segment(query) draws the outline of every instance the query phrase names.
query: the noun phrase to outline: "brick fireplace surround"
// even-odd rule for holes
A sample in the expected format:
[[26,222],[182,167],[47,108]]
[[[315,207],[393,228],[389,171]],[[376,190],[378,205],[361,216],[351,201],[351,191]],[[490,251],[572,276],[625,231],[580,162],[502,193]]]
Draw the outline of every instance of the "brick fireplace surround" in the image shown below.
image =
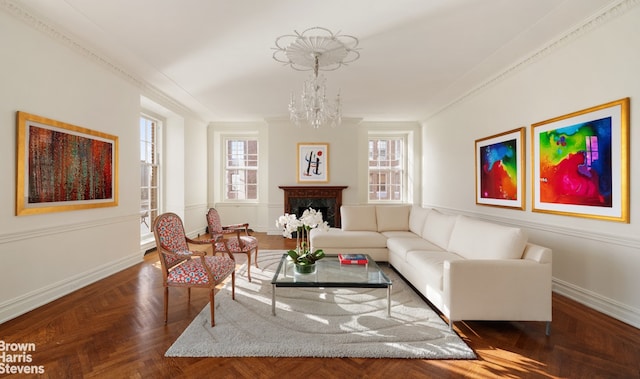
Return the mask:
[[323,212],[323,219],[332,227],[340,227],[340,207],[342,204],[342,192],[348,186],[279,186],[284,192],[284,212],[300,216],[305,209],[312,208]]

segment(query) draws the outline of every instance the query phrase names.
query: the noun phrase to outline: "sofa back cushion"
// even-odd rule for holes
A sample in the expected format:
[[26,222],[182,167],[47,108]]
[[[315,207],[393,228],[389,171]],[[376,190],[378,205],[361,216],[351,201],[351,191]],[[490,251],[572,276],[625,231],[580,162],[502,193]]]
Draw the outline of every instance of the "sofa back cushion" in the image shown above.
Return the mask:
[[341,229],[347,231],[377,231],[376,212],[376,207],[372,205],[370,206],[347,206],[343,205],[341,208]]
[[448,250],[451,235],[454,225],[456,222],[457,216],[451,215],[446,215],[441,213],[436,210],[432,210],[427,214],[421,236],[425,239],[443,249]]
[[427,215],[431,209],[427,208],[424,208],[420,206],[414,205],[411,209],[409,220],[409,230],[417,235],[421,235],[423,230]]
[[377,231],[381,232],[388,231],[409,231],[409,216],[411,209],[411,205],[378,205],[376,208],[376,213]]
[[522,257],[527,240],[527,235],[522,229],[518,228],[499,225],[463,216],[459,216],[453,229],[449,246],[449,250],[468,259],[519,259]]

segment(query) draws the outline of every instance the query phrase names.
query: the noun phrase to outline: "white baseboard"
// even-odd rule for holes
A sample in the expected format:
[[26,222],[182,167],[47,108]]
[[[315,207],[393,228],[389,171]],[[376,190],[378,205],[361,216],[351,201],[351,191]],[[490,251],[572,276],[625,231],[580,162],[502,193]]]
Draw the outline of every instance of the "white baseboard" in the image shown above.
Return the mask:
[[11,299],[0,304],[0,323],[10,320],[79,289],[141,262],[143,258],[139,251],[130,255],[96,268],[50,285],[30,292],[13,299]]
[[156,247],[156,243],[154,238],[150,239],[141,240],[140,249],[141,256],[142,255],[144,255],[147,251]]
[[554,278],[553,281],[553,292],[559,294],[576,301],[602,313],[640,329],[640,310],[631,307],[574,285]]

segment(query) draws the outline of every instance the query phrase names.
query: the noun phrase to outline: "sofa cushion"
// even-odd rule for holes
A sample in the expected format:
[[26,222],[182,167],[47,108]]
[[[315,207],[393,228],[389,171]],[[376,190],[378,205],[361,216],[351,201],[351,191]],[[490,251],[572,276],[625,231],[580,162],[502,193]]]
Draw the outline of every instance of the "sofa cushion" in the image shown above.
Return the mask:
[[379,233],[383,234],[387,239],[392,238],[400,238],[398,237],[407,238],[421,238],[420,236],[413,233],[409,231],[388,231]]
[[429,213],[430,209],[419,206],[414,205],[411,209],[409,220],[409,230],[417,235],[421,235],[425,222],[428,213]]
[[465,216],[459,216],[453,229],[449,246],[449,250],[468,259],[521,259],[527,240],[527,234],[520,228],[504,226],[480,220],[473,219]]
[[457,216],[451,215],[446,215],[441,213],[436,210],[431,210],[427,215],[421,235],[423,238],[448,251],[449,242],[454,225],[456,222]]
[[377,231],[376,214],[375,206],[343,206],[341,208],[341,228],[345,231]]
[[386,237],[379,233],[374,231],[346,231],[336,228],[332,228],[327,231],[323,231],[316,229],[311,230],[310,237],[311,245],[314,249],[319,248],[386,248]]
[[404,258],[405,258],[408,252],[416,250],[431,251],[443,251],[441,248],[430,242],[419,237],[415,236],[416,237],[403,237],[387,238],[387,247],[390,253],[393,253]]
[[389,205],[387,206],[376,206],[376,215],[377,229],[379,232],[388,231],[409,231],[409,217],[411,209],[410,205],[393,206]]
[[450,261],[463,260],[464,258],[451,252],[443,251],[415,250],[410,252],[406,256],[406,261],[411,270],[419,272],[429,284],[431,286],[439,291],[443,291],[444,261]]

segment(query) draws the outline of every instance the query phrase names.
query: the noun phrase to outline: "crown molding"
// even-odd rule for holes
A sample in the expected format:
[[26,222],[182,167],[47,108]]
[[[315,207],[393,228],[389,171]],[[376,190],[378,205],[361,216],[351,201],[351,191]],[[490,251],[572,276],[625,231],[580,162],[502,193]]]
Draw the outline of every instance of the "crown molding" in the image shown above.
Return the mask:
[[[85,46],[86,42],[78,40],[60,27],[54,25],[22,4],[15,0],[0,0],[0,8],[10,15],[53,39],[66,45],[75,51],[99,64],[140,89],[145,95],[182,114],[189,115],[199,120],[206,121],[201,115],[153,85],[133,74],[123,67],[106,57],[95,52],[95,49]],[[553,52],[603,24],[626,13],[640,4],[640,0],[620,0],[584,21],[538,50],[473,88],[433,113],[427,118],[429,119],[489,87],[505,79],[515,73],[547,56]]]
[[188,115],[205,122],[203,117],[191,109],[148,82],[131,73],[125,68],[108,58],[96,52],[97,49],[91,48],[86,46],[87,42],[78,40],[67,31],[47,20],[43,17],[19,2],[12,0],[0,0],[0,9],[4,10],[9,15],[21,21],[32,28],[61,43],[74,51],[105,68],[141,90],[141,94],[158,101],[161,105],[166,106],[183,115]]
[[510,66],[501,72],[485,81],[444,106],[429,116],[431,118],[437,115],[468,98],[503,80],[515,73],[549,55],[553,52],[575,40],[587,33],[599,27],[607,22],[625,14],[640,4],[640,0],[620,0],[619,2],[604,8],[598,13],[586,19],[575,27],[544,46],[523,59]]

